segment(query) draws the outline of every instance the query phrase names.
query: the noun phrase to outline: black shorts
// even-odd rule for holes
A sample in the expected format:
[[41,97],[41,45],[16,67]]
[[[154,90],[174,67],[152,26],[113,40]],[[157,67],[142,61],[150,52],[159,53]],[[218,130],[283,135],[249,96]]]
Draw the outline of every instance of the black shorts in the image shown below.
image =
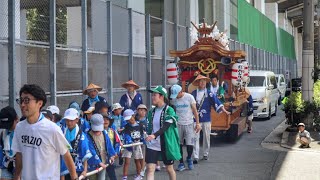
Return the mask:
[[174,161],[172,160],[167,160],[165,153],[165,152],[153,150],[146,147],[145,161],[147,164],[150,163],[157,164],[157,160],[158,161],[162,159],[163,163],[166,165],[173,165],[174,163]]

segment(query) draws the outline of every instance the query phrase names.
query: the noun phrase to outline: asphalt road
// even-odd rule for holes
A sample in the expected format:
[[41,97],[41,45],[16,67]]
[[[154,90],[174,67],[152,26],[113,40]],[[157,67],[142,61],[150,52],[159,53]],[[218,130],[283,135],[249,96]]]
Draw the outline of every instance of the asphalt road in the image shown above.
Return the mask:
[[[259,180],[270,179],[278,179],[279,174],[278,173],[282,167],[282,163],[286,157],[287,152],[283,151],[278,151],[262,148],[261,143],[284,119],[284,112],[279,108],[277,116],[273,116],[271,120],[254,120],[253,125],[253,131],[250,135],[245,131],[236,142],[229,142],[224,138],[217,138],[211,139],[211,146],[209,160],[202,160],[195,166],[194,170],[186,170],[182,172],[177,172],[177,180],[190,180],[233,179],[243,179],[248,180],[255,179]],[[156,172],[155,179],[164,180],[168,179],[167,173],[163,170],[159,172]],[[133,179],[133,175],[135,174],[134,163],[132,160],[128,179]],[[118,179],[122,179],[122,166],[116,169]],[[175,169],[179,163],[175,162]],[[202,156],[200,148],[200,158]],[[273,144],[278,142],[269,142]]]

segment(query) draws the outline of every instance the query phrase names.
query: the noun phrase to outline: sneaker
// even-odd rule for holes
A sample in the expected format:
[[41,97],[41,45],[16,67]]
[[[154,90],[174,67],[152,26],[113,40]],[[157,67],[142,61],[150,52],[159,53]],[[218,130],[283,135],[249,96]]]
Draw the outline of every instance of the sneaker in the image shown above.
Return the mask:
[[156,166],[156,171],[160,171],[161,169],[161,167],[160,166]]
[[252,129],[248,127],[247,132],[248,133],[252,133]]
[[141,180],[143,178],[139,175],[135,175],[134,178],[134,180]]
[[187,159],[187,162],[189,170],[192,170],[194,168],[192,159],[190,158],[191,159]]
[[181,171],[180,172],[185,170],[186,169],[184,163],[180,163],[178,166],[177,171]]
[[145,176],[146,167],[145,166],[141,172],[140,171],[140,176],[143,177]]
[[123,176],[122,179],[123,180],[127,180],[127,176]]
[[204,160],[208,160],[208,156],[204,156],[203,158]]
[[194,159],[193,162],[193,164],[198,164],[198,159]]

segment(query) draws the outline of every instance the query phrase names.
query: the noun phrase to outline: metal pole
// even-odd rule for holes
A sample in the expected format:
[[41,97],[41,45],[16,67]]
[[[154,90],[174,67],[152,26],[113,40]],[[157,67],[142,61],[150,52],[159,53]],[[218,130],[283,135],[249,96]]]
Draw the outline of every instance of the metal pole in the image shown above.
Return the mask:
[[[162,86],[165,87],[166,87],[166,63],[167,65],[166,60],[166,47],[167,49],[166,42],[166,12],[167,11],[163,10],[162,28],[162,56],[163,60],[162,61]],[[164,0],[164,6],[165,8],[167,4],[167,0]]]
[[[147,15],[146,16],[146,29],[145,33],[146,39],[146,73],[147,86],[147,90],[151,89],[151,55],[151,29],[150,25],[151,23],[150,18],[150,14],[149,14]],[[151,107],[151,95],[149,92],[147,95],[147,103],[148,107]]]
[[318,56],[316,66],[318,69],[320,65],[320,0],[318,0],[317,9],[317,13],[318,27],[318,31],[317,35],[318,33],[317,43],[318,41],[317,46],[318,48],[317,49],[318,53],[317,51]]
[[8,3],[8,59],[9,83],[9,105],[12,107],[16,106],[15,105],[16,85],[15,87],[16,76],[15,71],[16,67],[16,55],[15,32],[16,28],[15,23],[15,10],[16,2],[14,1],[9,0]]
[[185,48],[189,48],[190,46],[190,30],[188,26],[186,28],[186,39],[187,47]]
[[81,0],[81,20],[82,28],[81,26],[82,38],[82,89],[85,89],[88,84],[88,61],[87,44],[87,0]]
[[314,1],[312,0],[304,0],[303,17],[303,43],[302,60],[303,58],[302,65],[302,98],[307,101],[312,101],[313,97],[313,84],[312,73],[314,69]]
[[[174,37],[174,46],[175,50],[178,50],[178,40],[179,42],[178,36],[178,32],[179,16],[179,9],[178,0],[174,0],[174,7],[175,11],[174,16],[174,24],[175,28]],[[178,58],[176,57],[174,58],[175,64],[178,60]]]
[[55,105],[57,104],[56,91],[56,50],[56,0],[50,0],[50,6],[49,10],[50,18],[50,45],[49,54],[50,80],[50,101],[51,105]]
[[113,80],[112,61],[112,22],[112,5],[110,1],[105,2],[107,3],[107,94],[108,94],[107,96],[110,103],[113,103]]
[[133,80],[133,23],[132,12],[132,8],[130,8],[128,9],[129,21],[129,47],[128,64],[128,73],[130,81],[132,78]]

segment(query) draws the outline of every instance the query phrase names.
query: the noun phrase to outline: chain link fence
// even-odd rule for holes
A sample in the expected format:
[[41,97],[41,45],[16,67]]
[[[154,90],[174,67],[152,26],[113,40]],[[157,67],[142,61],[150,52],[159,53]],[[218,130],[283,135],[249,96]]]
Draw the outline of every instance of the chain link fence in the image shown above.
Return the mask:
[[[172,22],[173,18],[168,17],[165,21],[157,17],[151,16],[149,25],[147,23],[145,14],[126,8],[126,1],[112,1],[108,10],[108,2],[102,0],[56,1],[55,7],[56,11],[55,25],[56,47],[52,46],[52,40],[50,40],[50,33],[53,24],[50,20],[50,14],[54,14],[50,4],[50,0],[35,1],[27,0],[22,1],[18,0],[15,3],[15,58],[15,77],[9,77],[8,62],[7,58],[9,53],[8,38],[9,34],[8,21],[8,1],[0,1],[0,56],[2,60],[0,84],[0,108],[9,104],[9,90],[8,80],[13,81],[16,88],[15,96],[18,97],[19,88],[26,83],[34,83],[40,85],[48,95],[48,101],[47,105],[54,104],[50,98],[56,96],[56,103],[63,112],[71,101],[76,101],[81,104],[86,97],[82,95],[83,84],[92,82],[104,88],[100,95],[106,97],[110,105],[110,96],[113,102],[118,102],[121,96],[125,91],[120,85],[131,78],[141,86],[140,91],[146,104],[150,105],[146,88],[151,86],[164,85],[166,81],[163,70],[167,62],[175,60],[169,56],[169,49],[185,50],[189,45],[189,28],[183,25],[188,24],[180,18],[179,24]],[[230,50],[243,50],[247,52],[247,58],[250,64],[250,70],[268,70],[284,74],[284,70],[291,69],[292,77],[296,77],[296,61],[291,60],[239,42],[230,40]],[[151,61],[151,79],[148,79],[147,63]],[[82,2],[87,2],[85,11],[81,10]],[[55,49],[55,57],[50,56],[50,50]],[[81,48],[86,37],[86,49]],[[83,23],[85,19],[87,24],[84,32]],[[146,56],[146,52],[150,52],[151,60]],[[56,86],[52,92],[52,80]],[[54,65],[56,67],[54,71],[49,70]],[[150,37],[145,34],[149,29]],[[150,50],[146,45],[150,43]],[[111,63],[107,61],[112,58]]]

